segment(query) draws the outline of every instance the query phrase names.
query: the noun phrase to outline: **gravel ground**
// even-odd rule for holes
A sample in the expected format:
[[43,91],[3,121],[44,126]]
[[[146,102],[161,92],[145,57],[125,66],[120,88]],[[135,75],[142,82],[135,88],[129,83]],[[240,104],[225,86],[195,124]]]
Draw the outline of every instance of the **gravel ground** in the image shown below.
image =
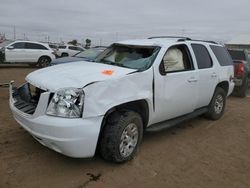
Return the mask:
[[[231,187],[244,188],[250,187],[250,96],[244,99],[233,97],[228,98],[225,115],[219,121],[210,121],[200,117],[194,119],[170,129],[157,133],[144,135],[143,142],[134,160],[124,164],[119,165],[109,163],[101,159],[98,155],[91,159],[75,159],[66,157],[55,152],[41,145],[19,126],[13,118],[8,105],[8,89],[0,87],[0,188],[42,188],[46,187],[61,188],[106,187],[141,187],[145,188],[160,187],[193,187],[205,188],[210,187],[227,188]],[[0,66],[0,83],[7,82],[14,79],[18,85],[24,81],[25,75],[35,69],[24,66]]]

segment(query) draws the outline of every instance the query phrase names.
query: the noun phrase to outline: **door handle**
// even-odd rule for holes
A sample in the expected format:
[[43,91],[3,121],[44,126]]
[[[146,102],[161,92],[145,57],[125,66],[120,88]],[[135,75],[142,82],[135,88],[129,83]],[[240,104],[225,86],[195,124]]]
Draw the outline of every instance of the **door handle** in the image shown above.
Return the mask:
[[189,83],[195,82],[199,81],[195,78],[193,77],[189,79],[188,80]]

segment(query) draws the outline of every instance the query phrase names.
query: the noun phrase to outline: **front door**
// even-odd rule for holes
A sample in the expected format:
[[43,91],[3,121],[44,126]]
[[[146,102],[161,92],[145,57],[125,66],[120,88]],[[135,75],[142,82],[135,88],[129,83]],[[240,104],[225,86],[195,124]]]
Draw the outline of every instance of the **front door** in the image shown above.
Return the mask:
[[[161,75],[156,76],[155,85],[155,113],[156,117],[155,121],[159,122],[181,116],[193,112],[195,109],[197,100],[198,84],[198,74],[194,68],[193,63],[188,46],[183,44],[181,45],[173,46],[168,49],[164,56],[160,67],[162,67],[165,73],[158,73]],[[154,70],[159,71],[160,70]],[[157,74],[157,72],[154,73]]]
[[5,56],[6,62],[13,63],[18,62],[16,63],[24,62],[27,54],[26,54],[25,50],[25,46],[24,44],[26,43],[22,42],[17,42],[15,43],[14,43],[8,46],[5,50]]

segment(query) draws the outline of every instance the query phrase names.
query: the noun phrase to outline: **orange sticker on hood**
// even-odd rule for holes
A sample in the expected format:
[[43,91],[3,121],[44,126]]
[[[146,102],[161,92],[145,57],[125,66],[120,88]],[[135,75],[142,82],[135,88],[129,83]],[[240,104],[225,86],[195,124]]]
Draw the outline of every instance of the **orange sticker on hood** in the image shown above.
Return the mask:
[[115,70],[105,70],[101,72],[103,73],[102,74],[108,75],[112,75],[114,71]]

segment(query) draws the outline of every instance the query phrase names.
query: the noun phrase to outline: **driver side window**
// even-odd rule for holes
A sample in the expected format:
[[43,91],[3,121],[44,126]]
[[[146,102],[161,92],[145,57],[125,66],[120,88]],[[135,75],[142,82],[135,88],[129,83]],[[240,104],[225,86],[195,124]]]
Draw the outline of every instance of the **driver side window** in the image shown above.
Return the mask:
[[24,49],[24,43],[22,42],[18,42],[11,45],[15,48],[13,49]]
[[163,58],[164,68],[166,72],[168,72],[184,70],[183,56],[182,52],[178,48],[174,47],[170,49],[169,49]]
[[187,47],[184,45],[178,45],[169,48],[164,56],[162,61],[164,70],[166,72],[176,72],[188,70],[192,70],[193,68],[192,60]]

